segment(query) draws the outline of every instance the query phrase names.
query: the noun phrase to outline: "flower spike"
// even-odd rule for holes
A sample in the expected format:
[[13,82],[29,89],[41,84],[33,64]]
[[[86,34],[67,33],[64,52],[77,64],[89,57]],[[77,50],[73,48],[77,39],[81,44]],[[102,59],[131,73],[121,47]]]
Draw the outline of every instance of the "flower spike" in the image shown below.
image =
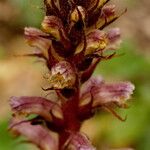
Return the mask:
[[[120,14],[117,13],[115,5],[111,4],[106,4],[111,0],[43,0],[45,8],[45,15],[41,25],[41,29],[26,27],[24,32],[27,43],[36,49],[33,53],[22,55],[44,60],[48,72],[45,78],[47,85],[41,85],[43,92],[47,92],[48,98],[33,96],[10,97],[10,105],[13,113],[10,125],[10,131],[11,131],[18,136],[22,135],[26,137],[29,142],[34,144],[41,150],[96,150],[96,149],[85,134],[80,132],[81,127],[83,122],[88,119],[93,117],[96,112],[96,109],[107,110],[120,120],[123,121],[127,120],[116,114],[115,107],[122,108],[127,108],[127,100],[130,99],[134,89],[134,85],[129,82],[108,83],[103,80],[101,76],[95,77],[91,77],[98,64],[102,61],[111,59],[119,55],[117,54],[117,50],[121,42],[121,34],[119,28],[115,28],[103,30],[106,27],[120,17],[120,16],[127,11],[125,10]],[[28,118],[33,114],[37,115],[31,119]],[[52,134],[53,130],[57,135]],[[46,86],[48,88],[42,88]]]

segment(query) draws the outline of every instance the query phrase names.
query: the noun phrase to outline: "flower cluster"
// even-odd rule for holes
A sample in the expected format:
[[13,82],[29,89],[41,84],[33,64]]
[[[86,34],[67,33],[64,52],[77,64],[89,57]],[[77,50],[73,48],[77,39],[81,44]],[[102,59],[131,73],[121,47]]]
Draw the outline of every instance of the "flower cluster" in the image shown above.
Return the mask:
[[[90,118],[95,114],[95,110],[104,108],[108,110],[121,120],[124,120],[114,112],[114,106],[121,107],[126,107],[126,100],[129,99],[135,87],[130,82],[106,83],[104,81],[100,76],[96,77],[91,77],[91,76],[97,65],[100,61],[110,59],[116,55],[116,50],[120,42],[120,31],[117,27],[109,30],[102,30],[108,25],[117,19],[123,12],[117,14],[114,5],[108,4],[109,0],[44,0],[46,15],[41,25],[41,29],[38,29],[30,27],[25,27],[25,37],[30,46],[35,47],[35,52],[27,55],[43,59],[49,71],[46,79],[49,85],[48,89],[43,88],[44,91],[54,91],[57,98],[57,101],[53,96],[50,100],[42,97],[30,97],[26,96],[22,97],[11,97],[10,104],[13,112],[13,116],[9,127],[12,132],[17,135],[23,135],[31,142],[37,145],[42,150],[93,150],[95,149],[86,135],[79,131],[83,121]],[[32,114],[36,114],[36,117],[29,119],[27,117]],[[52,132],[56,132],[58,136],[53,136]]]

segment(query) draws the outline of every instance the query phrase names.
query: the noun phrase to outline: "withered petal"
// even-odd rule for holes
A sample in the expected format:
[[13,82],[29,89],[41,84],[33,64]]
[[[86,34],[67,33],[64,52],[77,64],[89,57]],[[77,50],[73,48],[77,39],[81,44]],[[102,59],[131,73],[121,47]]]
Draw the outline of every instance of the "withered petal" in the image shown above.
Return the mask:
[[34,144],[40,148],[42,150],[57,150],[58,144],[57,146],[57,142],[55,138],[51,136],[50,132],[45,128],[39,125],[31,125],[31,123],[29,122],[21,121],[20,119],[14,118],[11,121],[10,128],[9,128],[11,132],[15,134],[16,135],[21,135],[25,136],[28,140],[30,142]]
[[61,111],[60,107],[55,103],[51,101],[41,97],[29,97],[23,96],[25,97],[11,97],[10,102],[11,107],[13,112],[14,112],[14,114],[18,115],[22,114],[26,116],[27,115],[33,114],[37,114],[43,117],[47,120],[50,121],[52,119],[51,116],[50,111],[52,111],[52,109],[56,109],[56,111],[60,111],[59,113],[61,113]]
[[85,134],[81,133],[72,133],[70,136],[70,137],[66,142],[64,146],[66,150],[96,150],[92,145],[90,141]]

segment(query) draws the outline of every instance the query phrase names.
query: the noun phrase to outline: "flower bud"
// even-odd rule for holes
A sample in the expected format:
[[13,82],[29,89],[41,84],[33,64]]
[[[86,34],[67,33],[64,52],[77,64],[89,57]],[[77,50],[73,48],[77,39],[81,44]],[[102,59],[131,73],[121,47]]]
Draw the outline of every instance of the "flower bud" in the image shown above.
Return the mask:
[[[71,21],[76,22],[78,22],[80,19],[85,20],[85,12],[82,6],[77,6],[77,8],[75,8],[71,14]],[[80,17],[81,14],[81,19]]]
[[48,79],[52,87],[58,89],[56,88],[60,89],[72,87],[75,83],[76,80],[76,76],[74,70],[70,64],[71,63],[65,62],[67,61],[62,61],[56,64],[56,65],[52,67],[51,71],[51,75],[49,79]]
[[134,86],[132,83],[128,82],[119,82],[121,83],[111,84],[105,84],[101,85],[101,87],[96,88],[92,90],[92,92],[94,96],[93,108],[94,107],[106,105],[112,104],[113,103],[120,107],[124,107],[126,102],[131,96],[133,94]]

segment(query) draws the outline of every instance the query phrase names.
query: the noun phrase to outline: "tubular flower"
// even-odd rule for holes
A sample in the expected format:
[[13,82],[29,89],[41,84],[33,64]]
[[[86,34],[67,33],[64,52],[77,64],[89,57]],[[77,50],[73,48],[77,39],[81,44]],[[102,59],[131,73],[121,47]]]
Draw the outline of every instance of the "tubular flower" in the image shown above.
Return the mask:
[[[98,63],[104,60],[111,59],[116,53],[116,51],[120,43],[120,32],[119,28],[115,28],[107,30],[103,29],[122,15],[122,13],[117,14],[115,5],[108,5],[109,0],[44,0],[45,10],[46,14],[41,24],[41,29],[38,29],[30,27],[25,27],[25,37],[29,45],[36,48],[39,52],[24,55],[29,56],[33,56],[44,60],[48,70],[48,76],[46,79],[49,86],[48,88],[41,88],[45,91],[49,91],[53,90],[56,95],[55,98],[48,99],[40,97],[30,97],[26,96],[18,97],[12,97],[10,100],[10,104],[13,114],[9,128],[14,134],[24,136],[32,143],[38,146],[42,150],[96,150],[86,135],[79,132],[83,121],[92,117],[95,113],[97,109],[104,109],[109,111],[119,119],[123,121],[123,119],[114,111],[115,107],[123,108],[127,107],[126,101],[131,98],[135,86],[129,82],[107,83],[100,76],[96,77],[91,77]],[[51,131],[56,132],[58,136],[57,140]],[[33,114],[37,115],[31,119],[27,118]],[[107,51],[111,51],[114,53],[108,55]]]

